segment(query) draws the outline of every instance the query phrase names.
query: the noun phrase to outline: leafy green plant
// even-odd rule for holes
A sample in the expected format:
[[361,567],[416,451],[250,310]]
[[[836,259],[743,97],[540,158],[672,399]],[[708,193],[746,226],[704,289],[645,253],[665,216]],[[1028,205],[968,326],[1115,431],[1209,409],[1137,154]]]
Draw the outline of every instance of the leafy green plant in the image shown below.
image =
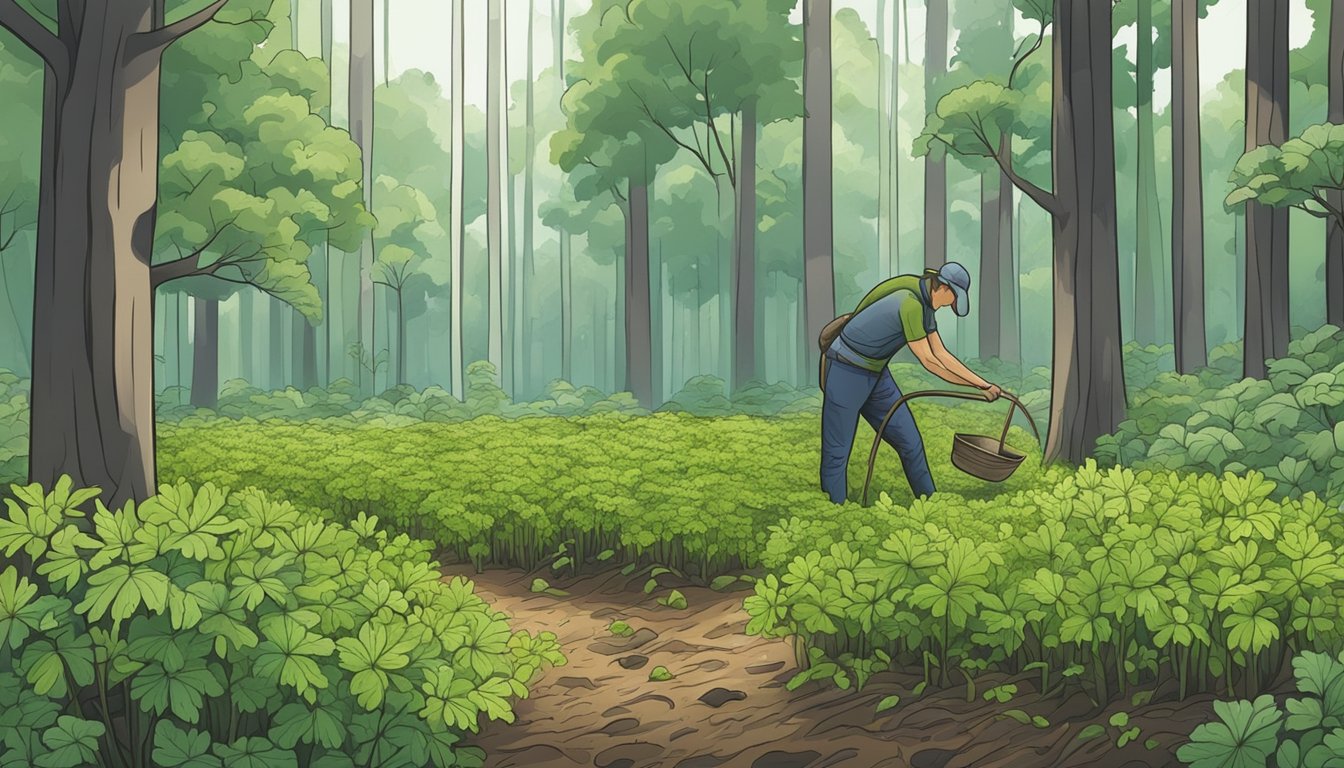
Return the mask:
[[666,667],[660,665],[653,668],[650,672],[648,678],[650,682],[664,682],[672,680],[674,677]]
[[511,632],[503,616],[491,610],[464,578],[445,583],[430,556],[430,544],[380,531],[377,519],[358,513],[347,526],[325,522],[252,489],[231,493],[210,483],[163,485],[158,496],[114,510],[97,501],[95,489],[77,489],[64,477],[48,493],[39,486],[13,486],[0,522],[0,547],[12,564],[0,571],[0,765],[69,768],[80,765],[190,767],[231,765],[436,766],[481,765],[482,754],[461,742],[485,718],[512,721],[512,705],[543,666],[564,664],[555,635]]
[[634,634],[634,630],[627,622],[620,620],[616,620],[611,623],[608,630],[611,634],[620,637],[628,637]]
[[1177,755],[1182,762],[1195,768],[1212,768],[1225,765],[1270,766],[1277,768],[1324,768],[1344,764],[1344,653],[1337,656],[1308,651],[1295,657],[1292,664],[1298,690],[1304,697],[1287,699],[1281,709],[1268,694],[1251,701],[1214,702],[1215,721],[1195,727],[1188,743],[1179,748]]

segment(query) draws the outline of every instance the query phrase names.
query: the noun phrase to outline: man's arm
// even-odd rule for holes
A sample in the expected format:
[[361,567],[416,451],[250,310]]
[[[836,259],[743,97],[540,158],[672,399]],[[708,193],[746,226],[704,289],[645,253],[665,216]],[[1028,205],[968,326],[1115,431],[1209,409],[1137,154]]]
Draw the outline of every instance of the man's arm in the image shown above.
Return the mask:
[[[992,400],[997,398],[1001,391],[997,386],[991,384],[971,371],[944,347],[938,334],[934,332],[923,338],[910,342],[908,346],[919,361],[926,369],[948,383],[980,389],[987,392]],[[938,354],[938,348],[942,349],[943,355]]]

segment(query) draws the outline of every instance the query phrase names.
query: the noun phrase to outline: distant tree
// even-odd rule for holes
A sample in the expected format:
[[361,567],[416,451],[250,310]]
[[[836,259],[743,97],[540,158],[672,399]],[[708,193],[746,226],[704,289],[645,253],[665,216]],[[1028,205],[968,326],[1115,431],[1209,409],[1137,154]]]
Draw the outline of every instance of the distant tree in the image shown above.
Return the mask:
[[374,238],[379,245],[378,258],[375,263],[374,282],[387,288],[394,296],[397,321],[393,357],[395,365],[395,385],[406,384],[406,328],[408,295],[417,292],[423,294],[428,280],[422,266],[430,254],[430,248],[442,239],[442,232],[437,223],[437,214],[430,200],[421,191],[382,175],[377,181],[375,214],[378,222]]
[[831,31],[832,9],[830,0],[803,0],[803,39],[804,49],[802,90],[805,108],[802,163],[804,288],[806,337],[803,341],[810,371],[819,366],[819,351],[816,344],[823,328],[835,315],[833,232],[832,105]]
[[[376,70],[374,42],[375,36],[375,0],[350,0],[348,92],[348,110],[349,132],[361,153],[363,202],[366,209],[373,209],[375,90]],[[370,231],[359,247],[359,283],[357,325],[357,337],[366,349],[374,346],[373,325],[375,321],[373,309],[373,263],[375,259],[375,245]],[[361,369],[360,384],[364,384]]]
[[1193,373],[1207,364],[1205,313],[1203,184],[1201,157],[1198,21],[1199,0],[1171,0],[1172,46],[1173,225],[1172,236],[1173,315],[1176,370],[1183,374]]
[[488,9],[486,87],[487,91],[487,216],[489,259],[489,300],[488,304],[489,346],[488,360],[499,373],[505,364],[503,343],[504,323],[504,251],[506,234],[504,196],[509,177],[508,167],[506,85],[506,13],[502,0],[489,0]]
[[[947,218],[948,214],[947,169],[945,154],[939,146],[926,154],[924,181],[924,261],[926,267],[938,268],[947,260]],[[932,114],[942,91],[942,81],[947,71],[948,25],[948,0],[926,0],[925,69],[925,111]]]

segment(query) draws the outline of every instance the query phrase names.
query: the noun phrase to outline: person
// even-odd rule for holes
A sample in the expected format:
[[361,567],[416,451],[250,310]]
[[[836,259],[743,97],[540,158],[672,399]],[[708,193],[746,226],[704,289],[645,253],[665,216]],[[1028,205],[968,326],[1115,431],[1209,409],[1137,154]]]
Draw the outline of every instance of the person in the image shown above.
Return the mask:
[[[1003,390],[973,372],[945,347],[936,328],[935,311],[950,306],[958,317],[968,315],[970,277],[964,266],[950,261],[937,270],[927,270],[921,275],[903,275],[891,278],[872,290],[824,352],[822,432],[821,487],[835,504],[843,503],[847,495],[847,468],[860,415],[876,430],[902,393],[887,367],[891,358],[907,345],[924,368],[948,383],[982,389],[990,401],[997,399]],[[898,452],[909,485],[916,496],[927,496],[936,492],[920,433],[908,404],[901,405],[889,422],[882,438]]]

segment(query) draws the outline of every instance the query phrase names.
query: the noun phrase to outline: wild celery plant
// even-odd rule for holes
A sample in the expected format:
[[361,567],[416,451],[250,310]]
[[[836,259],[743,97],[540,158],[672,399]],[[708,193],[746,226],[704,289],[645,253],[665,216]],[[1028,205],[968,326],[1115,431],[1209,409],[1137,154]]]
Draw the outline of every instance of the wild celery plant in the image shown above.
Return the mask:
[[1263,695],[1252,701],[1214,702],[1215,721],[1195,727],[1188,743],[1179,748],[1176,755],[1184,764],[1197,768],[1218,768],[1222,766],[1246,766],[1250,768],[1325,768],[1344,764],[1344,653],[1336,657],[1321,653],[1305,652],[1293,659],[1293,668],[1298,690],[1305,695],[1300,698],[1288,698],[1281,709],[1270,695]]
[[377,519],[357,514],[347,526],[323,522],[252,489],[231,493],[213,485],[164,485],[156,497],[112,511],[95,500],[98,490],[76,488],[64,477],[48,492],[37,486],[13,487],[0,523],[0,548],[10,563],[0,571],[0,766],[218,768],[229,767],[413,768],[482,765],[483,754],[464,742],[482,717],[512,721],[512,701],[527,696],[527,685],[542,666],[565,663],[554,635],[511,632],[504,616],[491,610],[466,579],[444,582],[426,543],[379,531]]
[[1043,691],[1061,684],[1080,684],[1100,703],[1137,686],[1174,680],[1182,697],[1193,691],[1254,694],[1272,679],[1294,650],[1338,647],[1342,634],[1340,593],[1344,585],[1344,521],[1315,494],[1275,500],[1275,483],[1256,472],[1218,477],[1100,467],[1093,462],[1075,471],[1052,470],[1045,487],[983,502],[943,494],[899,508],[884,500],[870,518],[891,533],[841,539],[837,530],[802,524],[774,528],[768,552],[798,552],[757,582],[746,602],[749,634],[799,637],[808,647],[799,662],[871,657],[880,649],[901,666],[925,669],[925,684],[948,684],[951,670],[963,669],[969,687],[980,664],[963,665],[967,659],[987,660],[989,668],[1013,673],[1040,671]]

